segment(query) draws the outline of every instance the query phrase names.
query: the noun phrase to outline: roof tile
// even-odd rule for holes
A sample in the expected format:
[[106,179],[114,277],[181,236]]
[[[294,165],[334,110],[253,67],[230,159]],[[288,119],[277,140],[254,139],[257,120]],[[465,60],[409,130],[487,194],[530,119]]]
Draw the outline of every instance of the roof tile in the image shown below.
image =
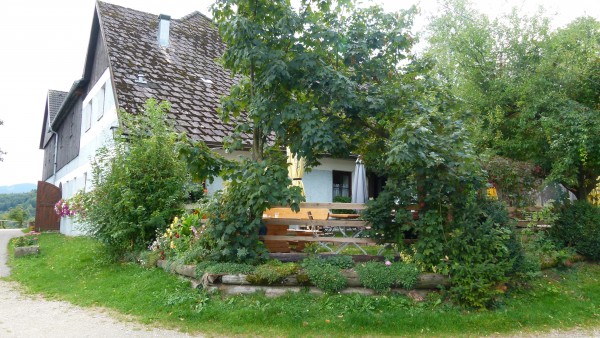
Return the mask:
[[[237,81],[215,61],[224,52],[225,46],[211,20],[197,11],[179,19],[171,19],[170,44],[167,48],[160,47],[156,36],[158,27],[158,16],[103,2],[98,2],[100,21],[114,77],[116,91],[120,108],[135,113],[142,110],[142,106],[148,97],[170,101],[173,113],[176,117],[175,122],[178,130],[185,131],[190,138],[212,142],[222,142],[222,136],[233,132],[233,125],[223,123],[218,117],[217,109],[220,96],[228,94],[231,86]],[[134,82],[139,74],[143,74],[148,83],[144,85]],[[207,86],[202,78],[212,81],[211,85]]]

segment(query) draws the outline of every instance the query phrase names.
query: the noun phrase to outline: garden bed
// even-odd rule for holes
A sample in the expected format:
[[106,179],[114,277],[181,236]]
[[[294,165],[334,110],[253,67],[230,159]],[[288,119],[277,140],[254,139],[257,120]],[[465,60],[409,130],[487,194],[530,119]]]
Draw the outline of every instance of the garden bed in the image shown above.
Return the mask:
[[[242,274],[212,274],[206,273],[199,277],[196,272],[196,265],[182,265],[170,263],[164,260],[159,260],[157,265],[167,271],[190,279],[193,288],[200,287],[212,291],[219,290],[222,294],[229,295],[249,294],[257,292],[264,292],[266,296],[273,297],[283,295],[288,292],[295,292],[306,291],[312,294],[324,294],[322,290],[306,282],[300,281],[297,275],[291,275],[283,279],[275,285],[257,285],[253,284],[248,281],[248,275]],[[441,287],[445,287],[449,286],[450,282],[449,278],[440,274],[430,273],[423,273],[419,275],[414,287],[410,290],[396,287],[391,288],[390,292],[395,293],[404,294],[416,300],[422,300],[427,293],[437,290]],[[341,294],[352,294],[373,295],[377,293],[373,290],[362,286],[357,272],[352,269],[346,269],[341,271],[347,281],[347,287],[340,291]]]
[[14,250],[14,255],[16,258],[31,255],[35,255],[39,254],[39,247],[38,245],[34,245],[32,246],[27,246],[15,247]]

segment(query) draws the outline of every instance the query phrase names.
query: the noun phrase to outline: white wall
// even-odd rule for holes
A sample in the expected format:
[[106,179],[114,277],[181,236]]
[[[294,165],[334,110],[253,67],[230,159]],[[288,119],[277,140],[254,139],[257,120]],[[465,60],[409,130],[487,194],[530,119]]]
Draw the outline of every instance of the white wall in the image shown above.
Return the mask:
[[[80,147],[79,155],[46,181],[56,185],[63,184],[63,199],[69,198],[81,190],[88,191],[93,188],[91,180],[91,162],[97,150],[103,146],[109,146],[113,144],[112,132],[111,127],[118,126],[118,118],[114,101],[113,92],[110,81],[110,73],[108,68],[83,101]],[[305,188],[307,202],[332,202],[333,183],[332,170],[354,172],[355,159],[339,159],[323,158],[321,164],[305,174],[303,181]],[[76,235],[84,233],[84,225],[75,223],[72,218],[65,217],[61,219],[60,232],[69,235]],[[238,159],[242,157],[249,157],[250,153],[246,151],[237,151],[227,155],[222,149],[213,149],[228,159]],[[207,184],[207,189],[210,195],[223,187],[223,180],[217,177],[212,184]],[[104,91],[105,95],[103,110],[90,109],[89,104],[94,105],[97,101],[98,95]]]
[[[303,180],[307,202],[332,202],[333,190],[333,177],[332,170],[341,171],[352,172],[352,178],[353,178],[356,159],[341,159],[323,158],[320,165],[305,173]],[[231,154],[227,154],[221,149],[213,149],[217,152],[228,159],[238,159],[241,157],[250,157],[250,152],[237,151]],[[216,178],[212,184],[207,184],[208,193],[211,194],[223,188],[223,182],[221,178]]]
[[[88,191],[92,189],[91,170],[91,162],[97,150],[103,146],[111,146],[113,141],[111,126],[118,126],[118,120],[110,77],[110,72],[108,68],[83,100],[82,112],[75,112],[82,114],[80,145],[79,155],[69,163],[58,171],[55,176],[51,176],[47,181],[57,186],[62,183],[62,198],[66,199],[71,197],[81,190]],[[60,232],[67,235],[77,235],[84,233],[83,224],[77,224],[71,217],[62,217],[60,227]],[[89,109],[90,105],[102,106],[102,109]],[[85,112],[86,108],[90,112]],[[87,119],[88,123],[83,120]]]

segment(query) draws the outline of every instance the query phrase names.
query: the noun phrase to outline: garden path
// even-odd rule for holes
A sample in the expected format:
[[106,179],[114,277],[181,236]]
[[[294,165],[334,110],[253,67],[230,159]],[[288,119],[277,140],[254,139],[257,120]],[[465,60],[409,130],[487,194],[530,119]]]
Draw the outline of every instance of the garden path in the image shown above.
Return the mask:
[[[124,337],[130,338],[143,337],[192,337],[192,336],[176,331],[156,328],[136,323],[123,315],[112,313],[108,310],[99,308],[82,308],[63,301],[48,300],[36,295],[27,295],[21,292],[19,284],[0,279],[0,337],[6,338],[35,337]],[[0,277],[6,277],[11,273],[6,263],[8,256],[7,245],[10,238],[24,235],[20,229],[0,229]],[[200,334],[193,337],[203,337]]]
[[7,277],[10,273],[10,269],[6,263],[8,258],[8,254],[7,249],[8,243],[11,238],[18,237],[24,235],[21,229],[0,229],[0,277]]

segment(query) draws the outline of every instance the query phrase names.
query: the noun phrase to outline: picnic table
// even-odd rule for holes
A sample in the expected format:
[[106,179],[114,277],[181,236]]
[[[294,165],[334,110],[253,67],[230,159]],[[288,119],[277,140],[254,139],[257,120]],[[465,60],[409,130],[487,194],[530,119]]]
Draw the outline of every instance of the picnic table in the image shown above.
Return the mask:
[[[300,212],[296,213],[289,208],[281,207],[268,209],[265,213],[263,220],[267,227],[267,234],[260,237],[265,242],[270,252],[290,252],[289,243],[297,244],[301,249],[305,246],[300,242],[312,242],[317,243],[332,253],[340,253],[347,245],[355,245],[362,253],[367,254],[362,246],[376,244],[375,240],[368,238],[360,237],[364,230],[368,228],[367,222],[359,219],[360,214],[330,214],[329,209],[345,209],[362,210],[366,209],[366,204],[336,203],[300,203]],[[290,228],[291,225],[298,228]],[[341,244],[335,246],[329,244]]]

